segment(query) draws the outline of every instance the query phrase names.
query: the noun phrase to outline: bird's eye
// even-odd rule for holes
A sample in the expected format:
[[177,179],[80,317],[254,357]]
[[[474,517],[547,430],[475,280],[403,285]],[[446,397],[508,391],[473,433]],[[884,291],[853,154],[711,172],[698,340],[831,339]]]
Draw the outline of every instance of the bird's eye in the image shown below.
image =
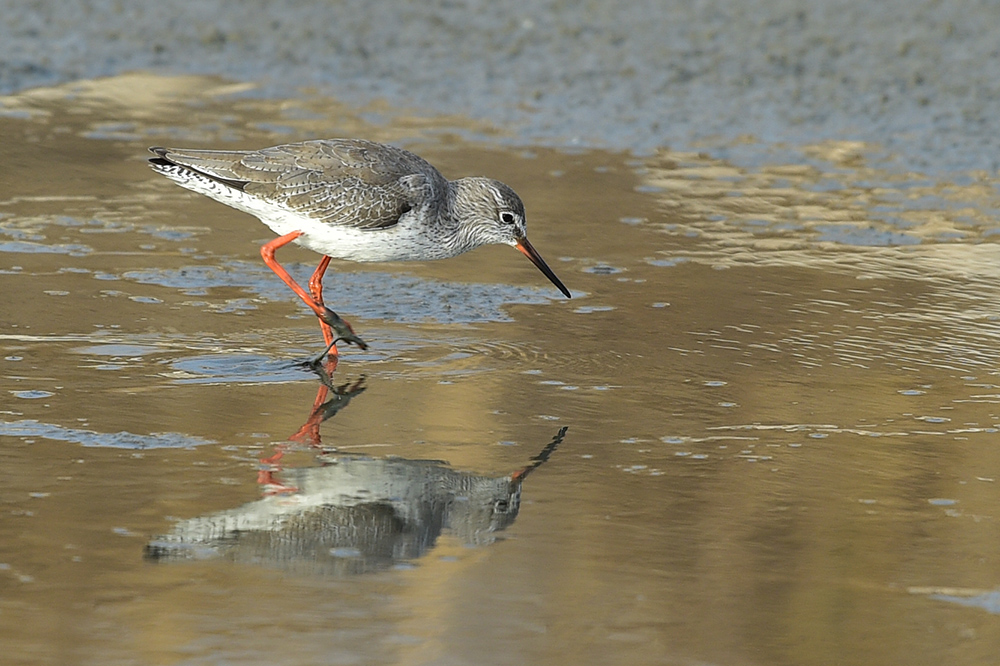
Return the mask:
[[515,218],[513,214],[509,212],[503,212],[500,216],[501,221],[506,224],[514,224]]

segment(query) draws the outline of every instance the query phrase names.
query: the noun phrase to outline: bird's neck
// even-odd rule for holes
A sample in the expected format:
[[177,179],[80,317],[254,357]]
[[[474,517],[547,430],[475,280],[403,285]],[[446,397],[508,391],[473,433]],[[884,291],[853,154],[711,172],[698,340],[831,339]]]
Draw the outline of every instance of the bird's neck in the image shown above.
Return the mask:
[[447,196],[445,198],[445,207],[444,214],[452,221],[456,223],[460,221],[469,214],[470,210],[469,202],[476,196],[479,178],[467,177],[448,182]]
[[445,196],[437,216],[438,223],[446,233],[452,252],[457,254],[471,250],[480,245],[473,236],[473,225],[469,224],[470,208],[468,204],[470,198],[476,187],[476,178],[464,178],[448,182]]
[[445,196],[438,211],[438,219],[441,225],[448,229],[454,229],[459,226],[460,210],[461,190],[463,186],[462,179],[448,182],[446,186]]

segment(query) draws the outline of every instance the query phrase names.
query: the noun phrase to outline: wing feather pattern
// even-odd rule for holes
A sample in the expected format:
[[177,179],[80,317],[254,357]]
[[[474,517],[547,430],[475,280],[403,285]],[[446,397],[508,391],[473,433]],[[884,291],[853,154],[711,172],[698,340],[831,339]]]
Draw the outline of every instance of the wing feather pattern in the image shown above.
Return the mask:
[[350,139],[330,139],[283,145],[250,152],[151,148],[160,159],[192,170],[251,195],[329,224],[350,226],[361,229],[381,229],[394,226],[405,213],[435,199],[447,182],[435,168],[423,159],[402,149],[366,141]]

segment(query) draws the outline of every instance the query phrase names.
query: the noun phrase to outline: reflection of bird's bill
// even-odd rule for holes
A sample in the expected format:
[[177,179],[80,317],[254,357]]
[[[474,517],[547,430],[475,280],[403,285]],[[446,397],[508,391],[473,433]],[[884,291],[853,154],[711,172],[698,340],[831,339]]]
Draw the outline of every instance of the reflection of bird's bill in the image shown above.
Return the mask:
[[531,245],[525,236],[517,240],[515,247],[521,252],[552,282],[567,298],[571,298],[570,292],[548,266],[534,247]]
[[540,453],[531,458],[531,463],[525,467],[513,473],[510,478],[513,483],[521,483],[529,474],[547,461],[551,455],[562,442],[569,427],[565,426],[559,430],[550,443],[545,446]]

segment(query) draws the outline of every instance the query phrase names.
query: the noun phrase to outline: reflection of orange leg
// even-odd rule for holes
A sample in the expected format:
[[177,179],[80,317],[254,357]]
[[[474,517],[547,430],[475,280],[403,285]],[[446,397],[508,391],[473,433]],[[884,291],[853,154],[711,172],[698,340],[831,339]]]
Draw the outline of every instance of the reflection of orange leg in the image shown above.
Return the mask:
[[263,467],[258,472],[257,482],[266,488],[265,495],[272,495],[282,493],[296,492],[298,488],[287,486],[274,478],[274,473],[281,471],[281,461],[285,453],[285,446],[279,445],[276,452],[271,457],[259,459]]
[[[290,441],[305,442],[316,448],[323,448],[320,433],[320,427],[323,422],[332,417],[349,404],[352,398],[365,390],[365,378],[361,377],[352,383],[348,382],[334,388],[330,377],[337,367],[337,357],[331,357],[325,367],[325,378],[321,378],[321,385],[317,392],[308,420],[289,438]],[[324,371],[324,368],[314,368],[314,370]]]
[[[289,441],[307,441],[311,446],[321,446],[320,430],[319,429],[323,419],[323,409],[329,393],[329,389],[326,384],[321,384],[316,395],[310,415],[306,422],[300,427],[298,431],[289,437]],[[327,363],[326,371],[330,375],[336,370],[337,360],[334,355]]]
[[[306,292],[275,259],[276,250],[301,236],[303,232],[293,231],[269,242],[261,247],[261,255],[267,266],[295,292],[309,308],[313,310],[320,320],[324,336],[328,344],[332,344],[336,332],[336,338],[355,344],[366,350],[368,345],[355,335],[349,324],[313,296]],[[310,288],[316,290],[321,300],[321,281],[330,257],[325,256],[310,281]],[[330,355],[336,355],[337,351],[335,346],[331,346]]]

